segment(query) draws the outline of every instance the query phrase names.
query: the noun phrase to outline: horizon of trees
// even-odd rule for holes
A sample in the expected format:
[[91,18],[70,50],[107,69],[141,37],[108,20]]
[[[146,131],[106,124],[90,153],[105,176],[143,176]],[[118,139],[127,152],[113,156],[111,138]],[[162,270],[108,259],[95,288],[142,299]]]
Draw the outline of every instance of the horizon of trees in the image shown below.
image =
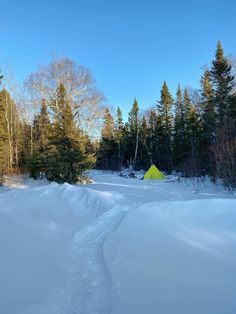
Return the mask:
[[216,52],[210,68],[204,70],[200,81],[201,87],[199,91],[194,91],[178,86],[176,96],[172,96],[165,80],[162,87],[159,100],[156,104],[156,108],[152,108],[147,114],[140,115],[137,99],[135,99],[126,123],[123,122],[121,109],[119,107],[114,118],[107,107],[105,111],[102,135],[97,153],[97,167],[101,169],[107,169],[120,170],[129,167],[135,170],[142,169],[147,170],[153,163],[160,169],[169,174],[174,170],[183,176],[198,176],[209,175],[212,179],[222,178],[225,186],[229,188],[236,186],[236,86],[231,63],[225,56],[220,42],[218,42]]
[[[205,69],[200,80],[201,86],[199,92],[178,86],[175,96],[171,95],[166,81],[164,81],[156,107],[141,115],[137,99],[135,99],[129,114],[127,123],[123,121],[122,110],[118,107],[114,118],[108,108],[104,108],[104,96],[96,87],[93,77],[89,70],[69,59],[54,60],[48,66],[42,67],[36,72],[29,76],[25,84],[31,97],[30,101],[23,100],[23,106],[13,99],[11,93],[4,88],[0,92],[0,171],[1,181],[8,174],[29,172],[32,177],[36,178],[44,176],[51,181],[75,183],[82,178],[84,171],[95,166],[99,169],[120,170],[128,167],[133,170],[148,169],[151,164],[155,164],[159,168],[167,173],[175,171],[184,176],[197,176],[208,175],[214,179],[221,178],[227,188],[236,187],[236,95],[234,70],[230,61],[225,55],[220,42],[218,42],[215,56],[209,69]],[[98,126],[103,115],[103,125],[100,139],[98,139]],[[0,75],[0,82],[5,78]]]

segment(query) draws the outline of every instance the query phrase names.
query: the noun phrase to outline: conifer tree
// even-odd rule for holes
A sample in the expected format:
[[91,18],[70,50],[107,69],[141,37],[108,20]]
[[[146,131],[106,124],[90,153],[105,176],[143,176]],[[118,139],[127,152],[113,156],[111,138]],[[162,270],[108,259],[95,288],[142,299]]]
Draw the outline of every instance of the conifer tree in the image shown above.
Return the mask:
[[151,110],[149,115],[149,119],[148,138],[148,144],[150,155],[150,164],[151,164],[155,163],[157,166],[158,154],[158,148],[157,141],[158,143],[157,134],[157,116],[155,111],[153,110]]
[[208,142],[209,143],[211,143],[214,137],[216,125],[216,113],[214,101],[214,92],[213,87],[210,80],[210,71],[206,70],[203,75],[201,79],[201,91],[202,101],[201,105],[202,109],[202,114],[203,126],[204,136]]
[[56,105],[53,106],[54,110],[54,122],[52,135],[49,144],[49,151],[47,161],[46,177],[50,180],[56,181],[60,183],[66,182],[71,183],[76,183],[80,175],[82,175],[83,171],[89,169],[95,161],[92,155],[87,155],[85,150],[83,134],[76,126],[73,114],[72,109],[67,99],[66,90],[63,84],[60,84],[57,90],[57,96],[55,100]]
[[167,170],[170,173],[172,169],[172,119],[173,119],[172,115],[172,111],[173,99],[171,95],[167,85],[165,81],[164,82],[161,92],[161,97],[159,102],[158,103],[158,115],[160,119],[159,142],[160,155],[159,157],[161,160],[161,164],[162,168]]
[[189,155],[187,160],[186,158],[185,171],[187,175],[195,176],[199,176],[200,172],[200,152],[201,132],[202,134],[200,118],[195,108],[192,104],[189,109],[189,111],[186,118],[187,118],[187,129],[189,148]]
[[201,94],[202,98],[201,103],[202,117],[201,115],[202,123],[202,132],[201,149],[200,147],[201,153],[201,167],[206,170],[204,172],[214,176],[214,171],[215,165],[213,152],[211,146],[216,136],[216,124],[217,120],[216,117],[216,113],[214,99],[214,92],[213,87],[211,81],[210,73],[207,69],[203,74],[201,81]]
[[139,169],[144,169],[146,170],[150,167],[151,163],[151,153],[149,143],[149,130],[146,118],[143,116],[140,127],[140,140],[139,157],[137,165]]
[[139,106],[137,101],[135,97],[133,105],[130,112],[129,113],[128,123],[129,127],[129,136],[130,140],[129,143],[129,153],[130,151],[129,158],[131,164],[132,164],[134,171],[136,168],[136,164],[138,155],[139,141],[140,122],[139,119]]
[[124,127],[122,113],[121,109],[118,106],[116,114],[116,135],[115,135],[118,147],[118,168],[120,171],[123,163],[124,153],[124,138],[123,140],[124,134]]
[[185,127],[186,125],[186,118],[189,113],[189,112],[192,107],[191,101],[188,90],[186,87],[184,90],[183,105],[183,107],[185,119]]
[[211,79],[213,84],[214,90],[214,101],[217,114],[217,126],[219,127],[228,122],[233,118],[236,118],[235,113],[236,113],[233,94],[234,90],[234,77],[232,74],[232,68],[230,63],[226,57],[224,56],[224,52],[222,47],[220,41],[218,41],[216,53],[215,58],[212,62],[212,67],[210,72],[211,74]]
[[47,159],[48,147],[49,139],[51,135],[52,128],[49,117],[45,100],[42,100],[40,113],[35,116],[33,123],[33,136],[34,144],[32,157],[30,158],[29,167],[30,175],[35,179],[41,175],[42,178],[47,168]]
[[173,151],[173,155],[174,163],[177,167],[182,163],[185,157],[186,159],[186,120],[184,104],[187,101],[185,92],[185,101],[183,100],[182,93],[180,86],[178,86],[176,97],[175,108],[174,129]]
[[29,165],[31,158],[31,128],[32,126],[24,120],[22,121],[20,121],[19,126],[20,133],[19,144],[19,168],[22,173],[27,172],[29,169]]
[[102,137],[100,142],[100,146],[97,155],[97,167],[101,169],[109,170],[113,170],[118,169],[118,160],[117,155],[118,147],[117,142],[115,136],[115,125],[114,120],[108,108],[106,108],[105,111],[104,115],[104,119],[102,131]]

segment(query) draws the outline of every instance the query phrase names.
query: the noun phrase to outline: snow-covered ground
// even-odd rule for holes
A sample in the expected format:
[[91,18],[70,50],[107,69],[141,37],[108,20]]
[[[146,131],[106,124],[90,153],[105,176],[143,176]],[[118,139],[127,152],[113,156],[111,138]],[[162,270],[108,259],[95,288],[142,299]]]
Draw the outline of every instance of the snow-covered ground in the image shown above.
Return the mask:
[[0,188],[0,314],[158,314],[236,314],[236,196],[228,193],[221,187],[210,183],[185,180],[179,182],[171,181],[144,181],[119,177],[115,174],[93,171],[94,184],[79,186],[49,184],[45,181],[37,181],[15,178],[9,180],[9,187]]

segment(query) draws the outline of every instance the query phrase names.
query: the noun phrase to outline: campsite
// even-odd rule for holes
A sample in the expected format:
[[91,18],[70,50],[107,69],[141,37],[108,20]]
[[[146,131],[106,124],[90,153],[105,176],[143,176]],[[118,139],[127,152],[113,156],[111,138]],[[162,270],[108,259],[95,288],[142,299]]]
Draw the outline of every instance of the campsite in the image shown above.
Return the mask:
[[236,35],[236,0],[167,1],[147,0],[59,0],[21,1],[0,1],[0,278],[0,314],[236,314]]

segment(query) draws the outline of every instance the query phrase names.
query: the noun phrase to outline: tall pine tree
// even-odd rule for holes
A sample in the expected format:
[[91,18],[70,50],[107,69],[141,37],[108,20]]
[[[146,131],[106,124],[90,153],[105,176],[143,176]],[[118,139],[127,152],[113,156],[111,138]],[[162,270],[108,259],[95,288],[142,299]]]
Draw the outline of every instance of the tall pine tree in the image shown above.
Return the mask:
[[182,92],[180,87],[179,85],[177,90],[176,97],[175,108],[174,129],[173,150],[173,157],[175,166],[178,168],[186,157],[186,118],[185,114],[184,101],[182,96]]
[[212,67],[210,72],[213,85],[214,89],[214,102],[217,114],[217,126],[220,127],[224,124],[228,122],[233,118],[235,119],[236,110],[234,100],[234,78],[232,74],[232,68],[230,63],[228,59],[224,56],[224,52],[222,47],[220,41],[218,41],[216,53],[215,58],[212,62]]
[[159,144],[160,154],[159,159],[160,157],[161,166],[162,168],[167,170],[168,173],[170,173],[172,169],[172,134],[173,128],[172,130],[173,117],[172,113],[173,99],[171,95],[167,85],[165,81],[162,87],[160,100],[158,103],[158,113],[160,120],[161,125],[160,126]]
[[116,130],[115,135],[118,147],[118,169],[121,170],[123,164],[124,152],[124,126],[122,112],[120,108],[121,107],[118,107],[116,113]]
[[115,123],[113,118],[108,108],[106,108],[105,111],[104,115],[104,119],[102,131],[102,136],[97,154],[97,167],[101,169],[108,170],[114,170],[118,169],[119,165],[118,164],[118,160],[117,156],[118,146],[115,135]]
[[46,175],[48,179],[61,183],[66,182],[71,183],[75,183],[83,173],[83,171],[89,169],[94,163],[94,158],[92,155],[86,154],[85,147],[86,142],[82,132],[76,125],[71,106],[67,99],[66,90],[63,84],[60,84],[57,90],[57,95],[53,106],[54,110],[54,122],[52,135],[49,144],[49,150],[47,160],[47,164]]
[[128,138],[126,150],[126,157],[128,161],[135,171],[137,164],[138,153],[139,145],[139,134],[140,130],[139,111],[139,106],[137,101],[135,97],[133,105],[130,112],[129,111],[128,124]]
[[202,134],[200,151],[201,155],[201,168],[206,170],[204,172],[214,177],[215,169],[215,164],[214,157],[212,149],[212,145],[216,136],[216,123],[217,121],[216,116],[216,112],[214,100],[214,92],[213,87],[211,81],[210,72],[207,70],[205,70],[202,76],[201,81],[201,103],[202,117],[201,115],[202,121]]
[[30,159],[29,166],[30,174],[33,178],[37,179],[40,175],[43,177],[47,167],[48,149],[49,138],[52,134],[52,126],[49,117],[45,100],[42,100],[40,113],[35,116],[33,123],[33,138],[34,144],[32,157]]

